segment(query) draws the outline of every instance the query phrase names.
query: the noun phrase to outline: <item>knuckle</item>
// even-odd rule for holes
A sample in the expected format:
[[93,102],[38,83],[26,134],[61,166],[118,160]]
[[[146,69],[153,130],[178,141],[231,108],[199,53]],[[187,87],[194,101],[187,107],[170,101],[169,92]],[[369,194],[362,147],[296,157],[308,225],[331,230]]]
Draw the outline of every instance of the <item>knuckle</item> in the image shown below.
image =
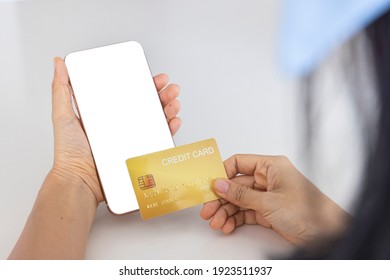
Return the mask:
[[283,162],[289,161],[288,157],[284,155],[280,155],[282,156],[278,156],[278,159],[281,161],[285,161]]
[[55,113],[53,112],[51,116],[52,122],[55,124],[70,125],[74,123],[75,121],[75,116],[70,115],[64,112],[59,112]]
[[60,84],[53,82],[52,85],[52,91],[53,93],[60,92],[67,92],[65,93],[69,94],[69,89],[67,85]]
[[276,158],[277,162],[283,165],[290,165],[291,163],[290,159],[286,156],[282,155],[283,156],[277,156]]
[[167,81],[169,80],[169,76],[165,73],[160,73],[156,75],[152,78],[159,78]]
[[181,105],[180,101],[177,99],[172,99],[174,100],[170,101],[170,106],[172,106],[176,108],[179,108]]
[[170,86],[171,90],[175,92],[175,93],[179,93],[180,91],[180,86],[178,84],[172,83],[174,84],[170,84]]
[[238,185],[233,194],[235,199],[238,202],[240,202],[244,201],[248,191],[248,187],[243,185]]

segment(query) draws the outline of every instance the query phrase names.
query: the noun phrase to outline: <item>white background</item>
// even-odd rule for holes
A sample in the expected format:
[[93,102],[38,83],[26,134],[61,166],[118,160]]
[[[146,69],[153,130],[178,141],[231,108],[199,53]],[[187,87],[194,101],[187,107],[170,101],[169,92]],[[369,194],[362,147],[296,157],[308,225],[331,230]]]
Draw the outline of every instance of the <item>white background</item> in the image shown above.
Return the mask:
[[[64,57],[68,52],[135,39],[143,45],[153,74],[164,72],[170,75],[171,81],[181,86],[182,128],[175,137],[176,146],[212,137],[216,138],[223,159],[235,153],[282,154],[289,156],[296,165],[326,193],[348,210],[355,192],[359,166],[356,160],[355,133],[342,127],[350,127],[351,115],[344,99],[332,100],[327,125],[338,133],[335,139],[332,132],[324,143],[315,168],[304,166],[300,135],[304,124],[299,114],[302,108],[296,81],[283,75],[279,68],[277,54],[279,9],[280,1],[234,0],[193,1],[187,0],[98,0],[47,0],[0,3],[0,223],[0,258],[6,258],[21,232],[41,184],[52,164],[53,152],[53,139],[51,123],[51,83],[53,68],[52,57],[58,56]],[[198,216],[200,206],[148,221],[142,221],[138,213],[120,217],[112,216],[102,204],[98,211],[89,242],[86,257],[90,259],[244,259],[267,258],[285,253],[292,247],[272,231],[253,226],[242,227],[229,237],[213,231]]]

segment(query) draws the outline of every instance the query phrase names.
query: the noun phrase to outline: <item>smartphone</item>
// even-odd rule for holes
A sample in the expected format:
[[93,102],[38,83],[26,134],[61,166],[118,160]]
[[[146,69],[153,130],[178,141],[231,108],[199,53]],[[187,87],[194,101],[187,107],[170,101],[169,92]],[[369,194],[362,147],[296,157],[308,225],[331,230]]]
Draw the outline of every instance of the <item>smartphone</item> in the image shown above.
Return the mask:
[[113,213],[119,215],[131,212],[139,209],[134,190],[127,170],[126,159],[174,147],[174,143],[167,122],[142,46],[138,42],[130,41],[117,44],[69,53],[65,58],[65,63],[67,67],[75,106],[90,145],[100,181],[108,208]]

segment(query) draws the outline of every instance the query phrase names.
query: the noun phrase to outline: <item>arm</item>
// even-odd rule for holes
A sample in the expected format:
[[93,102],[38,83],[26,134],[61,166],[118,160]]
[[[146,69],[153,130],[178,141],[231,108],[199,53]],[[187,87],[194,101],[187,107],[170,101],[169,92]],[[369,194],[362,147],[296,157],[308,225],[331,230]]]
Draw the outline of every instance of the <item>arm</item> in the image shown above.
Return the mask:
[[[55,70],[52,88],[52,117],[54,132],[54,163],[39,192],[33,208],[20,237],[10,255],[8,259],[79,259],[84,257],[88,237],[98,204],[104,200],[98,179],[92,155],[87,139],[78,119],[73,110],[69,88],[69,80],[66,67],[61,58],[55,58]],[[155,84],[172,134],[176,132],[182,123],[176,115],[180,109],[180,105],[176,98],[179,93],[179,86],[172,84],[168,85],[168,75],[161,74],[154,77]]]
[[95,197],[82,180],[75,178],[68,178],[58,174],[51,172],[46,178],[40,190],[30,215],[23,231],[8,259],[80,259],[84,258],[88,236],[95,214],[97,203]]

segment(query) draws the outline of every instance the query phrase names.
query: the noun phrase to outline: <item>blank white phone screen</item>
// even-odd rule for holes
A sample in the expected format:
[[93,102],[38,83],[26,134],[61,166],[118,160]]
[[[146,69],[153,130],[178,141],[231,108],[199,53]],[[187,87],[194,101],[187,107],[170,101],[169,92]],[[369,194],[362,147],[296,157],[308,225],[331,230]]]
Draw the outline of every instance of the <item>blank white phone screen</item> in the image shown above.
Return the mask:
[[138,205],[129,175],[127,170],[126,159],[174,147],[174,144],[142,46],[135,41],[126,42],[82,51],[74,52],[66,56],[65,60],[78,110],[85,131],[88,138],[108,207],[115,214],[124,214],[138,209]]

